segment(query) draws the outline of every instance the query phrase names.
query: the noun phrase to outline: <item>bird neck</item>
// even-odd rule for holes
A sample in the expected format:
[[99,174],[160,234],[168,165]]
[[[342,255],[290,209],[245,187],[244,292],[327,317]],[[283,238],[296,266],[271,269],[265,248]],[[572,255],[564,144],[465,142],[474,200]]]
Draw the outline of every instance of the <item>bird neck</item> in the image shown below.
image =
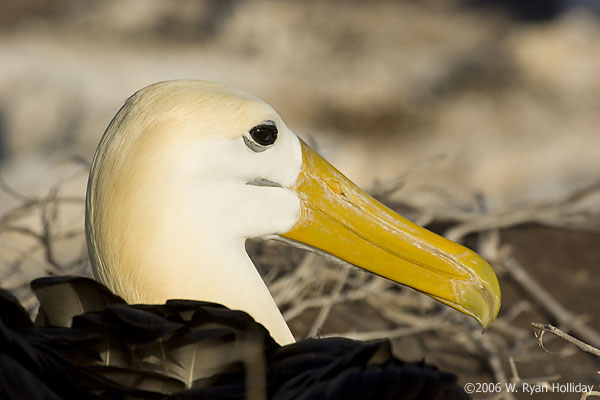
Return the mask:
[[[112,213],[108,230],[112,235],[103,237],[104,241],[100,247],[105,251],[93,261],[96,276],[114,292],[130,303],[142,303],[161,304],[170,299],[187,299],[213,302],[225,305],[230,308],[245,311],[266,328],[277,342],[282,345],[293,343],[294,339],[281,313],[263,280],[245,250],[245,238],[228,238],[209,232],[198,231],[198,223],[176,215],[155,215],[142,217],[139,221],[146,221],[144,229],[139,228],[141,223],[122,218]],[[137,213],[129,212],[130,217]],[[178,210],[176,206],[169,210]]]
[[152,273],[144,272],[145,278],[137,279],[144,284],[144,292],[147,296],[139,299],[143,302],[160,303],[172,298],[182,298],[214,302],[224,305],[231,309],[244,311],[251,315],[255,320],[265,326],[275,340],[282,345],[293,343],[294,339],[282,315],[262,278],[244,249],[244,241],[233,243],[214,243],[207,247],[208,240],[203,240],[201,247],[198,243],[183,247],[175,243],[171,243],[170,261],[164,260],[159,270]]

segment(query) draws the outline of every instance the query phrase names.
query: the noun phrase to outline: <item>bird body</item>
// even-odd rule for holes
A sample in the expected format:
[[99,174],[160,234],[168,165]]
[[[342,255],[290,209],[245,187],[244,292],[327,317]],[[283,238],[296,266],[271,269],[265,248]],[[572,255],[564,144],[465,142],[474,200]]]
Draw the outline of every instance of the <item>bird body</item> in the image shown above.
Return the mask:
[[281,347],[273,340],[266,329],[244,312],[230,310],[219,304],[186,300],[172,300],[160,305],[129,305],[102,285],[85,277],[43,277],[32,282],[32,288],[41,303],[35,326],[15,297],[0,289],[0,306],[3,311],[0,321],[0,397],[10,399],[242,399],[259,400],[267,398],[275,400],[312,399],[391,399],[449,400],[468,398],[456,384],[456,377],[420,362],[403,362],[392,355],[390,341],[359,342],[343,338],[311,339]]

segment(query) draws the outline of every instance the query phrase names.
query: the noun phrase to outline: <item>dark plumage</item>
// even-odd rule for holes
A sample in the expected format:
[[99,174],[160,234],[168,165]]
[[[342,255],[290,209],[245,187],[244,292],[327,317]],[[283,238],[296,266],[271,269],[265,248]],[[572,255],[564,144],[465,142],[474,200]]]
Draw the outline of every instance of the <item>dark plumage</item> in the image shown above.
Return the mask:
[[172,300],[163,305],[129,305],[96,281],[79,277],[50,277],[32,281],[32,288],[42,304],[35,325],[16,299],[8,291],[0,291],[0,397],[10,399],[138,399],[312,399],[464,399],[469,397],[456,385],[456,377],[420,362],[403,362],[392,355],[389,341],[360,342],[342,338],[312,339],[281,347],[270,336],[267,330],[244,312],[230,310],[218,304],[196,301]]

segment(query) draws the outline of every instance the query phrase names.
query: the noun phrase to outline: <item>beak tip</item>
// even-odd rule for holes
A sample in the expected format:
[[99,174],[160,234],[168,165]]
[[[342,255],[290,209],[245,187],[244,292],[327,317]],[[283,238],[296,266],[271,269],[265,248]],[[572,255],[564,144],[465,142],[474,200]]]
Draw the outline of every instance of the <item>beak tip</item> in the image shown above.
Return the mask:
[[467,279],[454,282],[455,294],[454,301],[450,302],[451,306],[474,318],[481,326],[485,332],[494,322],[499,312],[501,304],[501,291],[497,277],[492,268],[485,260],[475,253],[470,253],[469,262],[465,262],[463,265],[471,267]]
[[472,253],[473,276],[477,278],[470,281],[475,284],[474,299],[467,300],[467,304],[469,304],[475,318],[480,324],[484,331],[488,329],[495,320],[499,312],[501,305],[501,291],[498,279],[491,265],[476,253]]
[[479,309],[474,310],[475,316],[482,328],[484,332],[493,324],[499,312],[501,304],[501,295],[499,283],[495,275],[491,281],[483,282],[483,286],[480,293],[484,303]]

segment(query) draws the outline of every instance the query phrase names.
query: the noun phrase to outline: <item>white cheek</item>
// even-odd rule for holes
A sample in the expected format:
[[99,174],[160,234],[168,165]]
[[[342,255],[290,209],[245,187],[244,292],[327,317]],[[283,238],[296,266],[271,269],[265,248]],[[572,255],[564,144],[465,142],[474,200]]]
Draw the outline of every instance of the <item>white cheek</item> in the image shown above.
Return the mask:
[[180,198],[178,203],[180,207],[178,211],[184,214],[186,219],[201,230],[205,231],[215,238],[220,237],[227,237],[250,238],[283,233],[289,231],[296,223],[300,217],[301,207],[300,200],[292,190],[284,188],[245,185],[241,182],[234,182],[221,183],[212,181],[200,186],[184,200]]
[[[246,147],[241,137],[232,140],[226,139],[204,140],[179,147],[176,152],[171,152],[169,159],[172,164],[177,164],[177,173],[171,178],[180,182],[175,188],[186,189],[171,193],[172,200],[178,210],[188,221],[212,236],[232,236],[246,238],[284,233],[290,230],[299,219],[301,207],[299,198],[289,187],[293,186],[301,169],[302,159],[301,147],[298,138],[287,129],[282,129],[282,133],[273,147],[261,153],[256,153]],[[246,184],[254,179],[266,179],[280,184],[285,187],[254,186]]]
[[242,204],[239,208],[238,218],[239,226],[243,229],[239,233],[246,238],[263,236],[284,233],[290,230],[296,223],[300,217],[301,209],[301,204],[297,195],[291,189],[253,186],[247,186],[245,193],[247,201]]

